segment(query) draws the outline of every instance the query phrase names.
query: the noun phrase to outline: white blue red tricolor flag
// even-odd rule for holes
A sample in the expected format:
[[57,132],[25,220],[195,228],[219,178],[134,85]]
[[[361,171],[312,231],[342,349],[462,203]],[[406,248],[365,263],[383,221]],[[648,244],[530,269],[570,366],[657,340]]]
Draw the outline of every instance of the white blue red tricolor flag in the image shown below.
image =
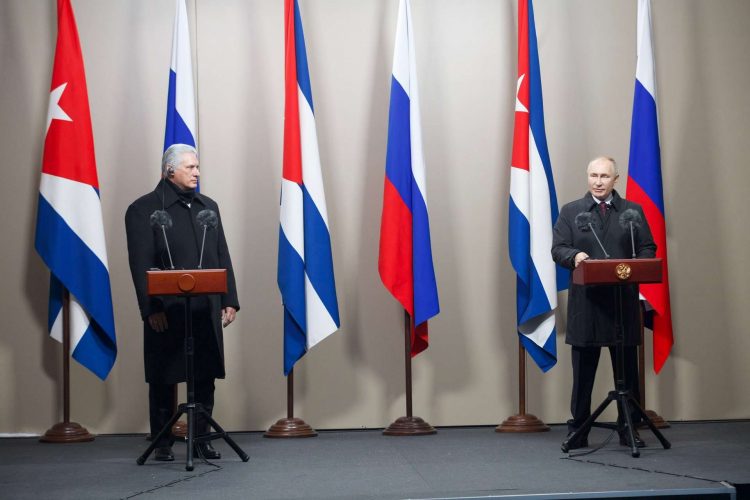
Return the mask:
[[518,0],[518,74],[510,184],[509,223],[509,255],[517,275],[517,328],[522,345],[542,370],[547,372],[556,362],[556,340],[555,313],[558,291],[566,289],[567,278],[565,271],[554,263],[551,256],[553,226],[559,214],[545,131],[540,70],[532,0]]
[[278,268],[278,282],[284,307],[284,373],[288,376],[294,365],[308,350],[338,329],[340,324],[335,285],[329,228],[318,146],[311,89],[301,17],[297,0],[285,0],[285,106],[283,172],[282,176]]
[[650,0],[639,0],[637,19],[637,61],[627,186],[627,198],[641,205],[643,209],[657,246],[657,257],[663,258],[662,283],[641,285],[640,292],[653,310],[653,359],[655,372],[659,372],[668,358],[673,342],[673,337],[668,277],[666,228],[662,183],[655,76],[651,30]]
[[425,169],[423,153],[414,39],[409,0],[400,0],[399,4],[392,74],[388,133],[379,255],[379,272],[384,285],[410,315],[412,324],[411,345],[411,355],[414,356],[428,347],[427,320],[439,313],[438,294],[432,258],[425,180]]
[[192,56],[190,41],[190,35],[185,0],[176,0],[176,10],[174,26],[169,81],[165,134],[164,151],[174,144],[186,144],[196,147],[196,118],[195,95],[193,79]]
[[64,288],[70,292],[70,320],[71,356],[102,379],[107,377],[115,361],[117,352],[114,319],[91,122],[82,54],[70,0],[58,0],[58,34],[51,85],[41,176],[35,242],[35,248],[51,272],[48,325],[50,335],[58,341],[62,341],[63,321],[62,306]]

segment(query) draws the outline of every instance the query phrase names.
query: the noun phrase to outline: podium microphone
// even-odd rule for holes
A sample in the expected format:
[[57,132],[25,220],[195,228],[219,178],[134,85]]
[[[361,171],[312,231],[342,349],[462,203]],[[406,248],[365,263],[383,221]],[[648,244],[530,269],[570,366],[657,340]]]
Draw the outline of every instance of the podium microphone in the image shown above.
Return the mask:
[[592,222],[592,214],[589,212],[582,212],[577,214],[575,218],[575,223],[579,230],[583,232],[591,231],[595,237],[598,243],[604,254],[606,259],[610,259],[610,256],[604,247],[598,236],[595,231]]
[[173,222],[171,216],[165,210],[155,210],[150,217],[150,223],[152,228],[160,227],[163,235],[170,262],[170,269],[174,270],[174,267],[166,233],[166,229],[171,229]]
[[206,233],[208,228],[215,228],[218,224],[218,218],[215,211],[208,209],[204,209],[199,212],[196,217],[198,224],[203,227],[203,233],[201,249],[199,261],[197,268],[202,269],[202,260],[204,252]]
[[634,241],[634,228],[640,228],[642,224],[643,220],[639,212],[633,209],[627,209],[619,216],[619,224],[624,229],[629,227],[631,239],[632,258],[636,259],[636,253]]

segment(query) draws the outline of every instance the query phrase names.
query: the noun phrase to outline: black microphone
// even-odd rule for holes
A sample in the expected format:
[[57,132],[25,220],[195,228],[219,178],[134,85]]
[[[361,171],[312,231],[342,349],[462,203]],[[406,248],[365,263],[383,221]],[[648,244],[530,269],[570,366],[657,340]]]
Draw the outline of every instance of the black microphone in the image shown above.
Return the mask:
[[171,229],[173,222],[171,216],[165,210],[155,210],[150,217],[150,223],[152,228],[161,228],[169,258],[170,264],[170,269],[174,270],[174,267],[166,233],[166,229]]
[[579,230],[583,232],[591,231],[595,237],[598,243],[604,254],[606,259],[609,259],[610,257],[599,238],[594,229],[592,222],[592,214],[589,212],[582,212],[577,214],[575,218],[575,223]]
[[201,269],[204,250],[206,233],[208,228],[216,228],[218,224],[218,217],[215,211],[208,209],[204,209],[199,212],[196,217],[198,224],[203,227],[203,234],[201,250],[198,266],[198,269]]
[[582,212],[577,214],[575,218],[575,223],[579,230],[586,232],[590,230],[590,225],[592,221],[592,214],[589,212]]
[[631,239],[632,258],[636,259],[636,253],[634,241],[634,228],[637,229],[641,227],[643,220],[639,212],[634,209],[627,209],[619,216],[619,224],[624,229],[629,227]]

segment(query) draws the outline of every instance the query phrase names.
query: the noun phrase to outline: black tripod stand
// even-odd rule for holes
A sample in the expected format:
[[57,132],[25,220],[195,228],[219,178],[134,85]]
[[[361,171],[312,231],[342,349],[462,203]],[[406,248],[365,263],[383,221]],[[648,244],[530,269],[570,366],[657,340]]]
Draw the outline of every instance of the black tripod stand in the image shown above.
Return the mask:
[[[186,440],[187,447],[186,470],[191,472],[194,468],[193,459],[195,444],[221,438],[236,452],[243,462],[247,462],[249,457],[231,438],[223,428],[218,424],[201,404],[195,402],[194,373],[194,342],[192,328],[191,295],[184,295],[185,301],[185,350],[186,368],[187,402],[179,405],[177,411],[170,420],[153,439],[151,444],[137,460],[137,465],[143,465],[152,452],[165,436],[169,435],[174,424],[183,414],[187,415],[188,430]],[[201,436],[195,436],[195,427],[196,417],[200,414],[209,422],[210,427],[218,431]]]
[[[624,372],[624,329],[622,285],[617,285],[616,330],[615,355],[615,374],[616,378],[614,391],[610,391],[605,399],[587,419],[580,428],[573,433],[562,443],[561,448],[566,454],[570,448],[570,444],[578,441],[582,436],[586,436],[593,426],[603,428],[616,429],[621,437],[625,435],[630,444],[632,457],[640,457],[640,452],[636,445],[631,410],[635,410],[661,443],[664,449],[668,449],[672,446],[656,427],[626,386]],[[604,423],[599,423],[595,421],[612,401],[616,401],[621,417],[616,424]]]

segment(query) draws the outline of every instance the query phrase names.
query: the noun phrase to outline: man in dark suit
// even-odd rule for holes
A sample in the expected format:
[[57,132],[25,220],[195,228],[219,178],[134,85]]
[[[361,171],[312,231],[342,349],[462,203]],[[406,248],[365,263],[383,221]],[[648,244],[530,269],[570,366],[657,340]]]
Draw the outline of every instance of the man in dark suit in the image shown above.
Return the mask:
[[[572,345],[573,387],[571,401],[572,419],[568,421],[569,436],[579,428],[591,414],[591,396],[602,346],[608,346],[614,372],[615,362],[615,325],[618,286],[622,287],[625,355],[625,384],[635,398],[639,398],[637,346],[640,342],[640,309],[637,285],[611,286],[582,286],[571,283],[568,303],[566,343]],[[611,258],[632,258],[632,248],[630,228],[620,226],[619,219],[625,210],[632,209],[642,216],[642,224],[634,233],[636,258],[650,258],[655,256],[656,247],[641,207],[637,204],[624,199],[614,190],[619,175],[615,161],[608,157],[597,157],[587,167],[588,191],[585,196],[564,206],[554,227],[552,253],[555,263],[572,270],[587,258],[602,259],[607,258],[596,239],[597,235]],[[582,214],[590,215],[595,234],[587,227],[578,227]],[[588,446],[587,436],[582,436],[578,441],[569,443],[569,450]],[[629,436],[627,432],[620,434],[620,443],[629,447]],[[636,446],[641,447],[646,445],[634,429]],[[634,412],[632,416],[635,425],[641,417]],[[626,418],[618,413],[618,422]]]
[[[127,210],[125,217],[130,268],[144,325],[144,355],[145,377],[149,387],[150,433],[155,438],[174,413],[175,384],[186,381],[184,350],[185,328],[185,301],[177,297],[152,297],[147,294],[146,271],[154,268],[168,269],[172,260],[176,269],[192,269],[198,266],[204,229],[195,218],[204,209],[215,211],[219,224],[206,232],[202,267],[227,269],[227,294],[198,297],[191,299],[195,359],[195,399],[211,413],[214,403],[214,380],[225,376],[222,329],[234,320],[239,307],[232,265],[216,201],[195,190],[201,173],[196,149],[186,144],[175,144],[165,151],[162,161],[162,178],[154,190],[133,202]],[[168,249],[160,227],[152,228],[149,217],[157,210],[167,211],[172,220],[172,227],[167,231]],[[157,444],[155,459],[165,461],[175,460],[171,447],[174,438],[170,435]],[[208,459],[219,459],[220,455],[207,440],[196,445],[196,453]],[[197,418],[195,431],[198,435],[208,433],[209,425],[205,418]]]

